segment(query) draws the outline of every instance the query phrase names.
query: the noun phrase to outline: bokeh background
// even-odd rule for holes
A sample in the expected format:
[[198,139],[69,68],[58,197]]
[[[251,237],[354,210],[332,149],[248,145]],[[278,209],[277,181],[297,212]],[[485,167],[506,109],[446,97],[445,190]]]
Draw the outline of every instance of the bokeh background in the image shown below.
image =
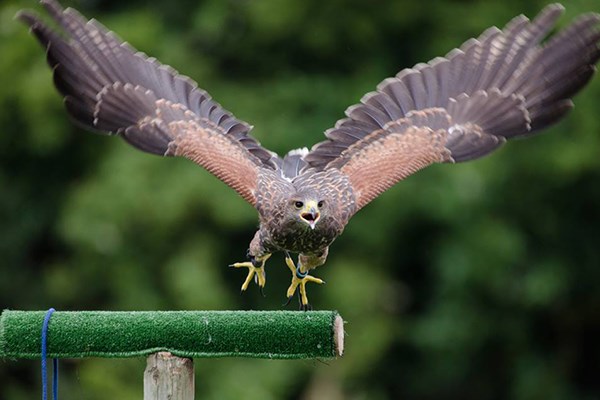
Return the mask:
[[[328,284],[310,288],[310,298],[318,309],[337,309],[347,321],[347,353],[342,359],[324,362],[229,359],[196,360],[196,390],[198,399],[600,399],[600,268],[600,77],[576,97],[576,107],[565,121],[536,138],[512,142],[490,157],[467,164],[433,166],[402,182],[359,213],[332,247],[328,263],[314,273]],[[86,133],[71,124],[53,87],[41,48],[13,16],[20,8],[42,9],[34,0],[0,2],[0,308],[35,310],[53,307],[60,310],[282,309],[290,277],[281,254],[270,259],[265,299],[253,285],[245,295],[238,294],[245,272],[226,268],[229,263],[242,260],[257,223],[255,211],[221,182],[185,159],[164,159],[135,151],[121,140]],[[253,134],[266,146],[280,153],[322,140],[322,132],[343,116],[343,110],[396,71],[445,53],[492,25],[502,26],[516,14],[535,15],[547,2],[542,0],[466,1],[279,1],[253,0],[155,1],[82,0],[64,2],[97,19],[138,48],[190,76],[234,114],[256,126]],[[61,361],[61,396],[67,399],[141,399],[144,359],[115,360],[87,359]],[[39,362],[2,360],[0,364],[0,398],[20,400],[40,396]],[[600,11],[600,0],[569,0],[561,26],[583,11]]]

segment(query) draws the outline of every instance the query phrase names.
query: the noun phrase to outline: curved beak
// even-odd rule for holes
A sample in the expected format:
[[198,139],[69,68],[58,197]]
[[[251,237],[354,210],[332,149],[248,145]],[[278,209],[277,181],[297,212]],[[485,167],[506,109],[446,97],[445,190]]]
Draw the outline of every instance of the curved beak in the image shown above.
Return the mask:
[[314,229],[316,224],[320,217],[320,213],[318,209],[317,202],[313,201],[307,201],[302,209],[300,213],[301,219],[309,225],[311,229]]

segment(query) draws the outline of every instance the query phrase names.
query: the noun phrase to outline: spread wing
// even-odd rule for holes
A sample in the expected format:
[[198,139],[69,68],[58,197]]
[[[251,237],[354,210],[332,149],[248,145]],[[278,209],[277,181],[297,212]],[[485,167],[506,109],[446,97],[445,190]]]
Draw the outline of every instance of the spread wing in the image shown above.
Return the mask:
[[515,17],[502,31],[494,27],[487,30],[477,39],[468,40],[460,49],[451,51],[445,58],[437,58],[426,64],[420,64],[380,83],[376,91],[363,96],[361,103],[346,109],[347,118],[338,121],[335,127],[325,132],[327,140],[314,146],[305,159],[313,169],[337,168],[348,177],[353,187],[359,209],[400,180],[434,162],[459,162],[479,158],[495,150],[508,139],[533,133],[561,119],[572,107],[571,97],[583,87],[593,75],[600,53],[600,15],[591,13],[580,16],[568,27],[541,44],[564,9],[556,4],[547,7],[531,22],[524,16]]
[[166,156],[183,156],[202,166],[234,189],[253,206],[256,201],[254,191],[257,185],[257,178],[261,168],[277,169],[272,155],[248,134],[251,128],[247,123],[240,121],[214,101],[189,78],[181,75],[171,68],[137,51],[94,20],[86,20],[74,9],[62,9],[55,0],[42,0],[42,4],[62,30],[63,35],[52,30],[33,14],[22,11],[17,17],[27,24],[40,42],[47,50],[47,59],[54,72],[55,85],[62,95],[69,114],[77,122],[91,130],[118,135],[140,150]]

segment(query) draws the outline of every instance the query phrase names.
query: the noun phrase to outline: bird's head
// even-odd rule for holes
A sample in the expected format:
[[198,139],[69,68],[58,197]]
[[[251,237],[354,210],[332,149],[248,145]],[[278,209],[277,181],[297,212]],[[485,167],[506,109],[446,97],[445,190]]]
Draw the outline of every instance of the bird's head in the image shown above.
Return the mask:
[[289,212],[293,215],[294,219],[306,225],[312,229],[316,229],[314,228],[321,218],[325,203],[324,200],[316,198],[315,196],[296,196],[289,201]]

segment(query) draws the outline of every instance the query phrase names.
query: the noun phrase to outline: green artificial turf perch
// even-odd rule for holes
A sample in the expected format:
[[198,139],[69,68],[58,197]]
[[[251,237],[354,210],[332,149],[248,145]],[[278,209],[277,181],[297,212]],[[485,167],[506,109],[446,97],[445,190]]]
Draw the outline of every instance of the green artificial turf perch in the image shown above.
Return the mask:
[[[330,358],[341,356],[343,352],[343,321],[336,311],[293,312],[289,311],[168,311],[122,312],[96,311],[66,312],[57,311],[52,316],[48,330],[48,358],[108,357],[113,358],[143,356],[160,351],[167,351],[179,357],[240,357],[281,359]],[[0,357],[36,359],[41,357],[41,328],[46,311],[21,311],[5,310],[0,317]]]

